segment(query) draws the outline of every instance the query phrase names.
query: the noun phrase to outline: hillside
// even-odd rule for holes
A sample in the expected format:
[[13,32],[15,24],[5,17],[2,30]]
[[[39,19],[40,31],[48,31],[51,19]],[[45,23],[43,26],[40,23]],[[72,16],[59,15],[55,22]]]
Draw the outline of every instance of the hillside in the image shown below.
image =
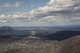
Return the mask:
[[63,40],[64,41],[56,41],[42,40],[28,39],[29,40],[26,39],[14,41],[9,40],[5,42],[0,42],[0,53],[80,53],[80,49],[79,51],[80,47],[80,43],[79,40],[80,42],[80,37],[71,37],[71,38]]
[[61,50],[60,47],[58,53],[80,53],[80,37],[75,37],[77,36],[73,37],[72,37],[65,40],[61,41],[61,45],[60,43],[61,46]]
[[80,47],[80,41],[79,43],[80,39],[80,31],[78,30],[15,30],[10,27],[2,27],[0,30],[0,53],[80,53],[80,49],[79,51]]

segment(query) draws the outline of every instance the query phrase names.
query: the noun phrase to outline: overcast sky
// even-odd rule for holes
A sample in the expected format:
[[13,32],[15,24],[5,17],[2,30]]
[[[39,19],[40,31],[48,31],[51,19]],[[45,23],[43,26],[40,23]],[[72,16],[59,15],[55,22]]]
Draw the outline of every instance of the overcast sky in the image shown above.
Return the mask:
[[61,26],[68,25],[80,25],[80,0],[0,0],[0,26],[59,26],[63,25]]

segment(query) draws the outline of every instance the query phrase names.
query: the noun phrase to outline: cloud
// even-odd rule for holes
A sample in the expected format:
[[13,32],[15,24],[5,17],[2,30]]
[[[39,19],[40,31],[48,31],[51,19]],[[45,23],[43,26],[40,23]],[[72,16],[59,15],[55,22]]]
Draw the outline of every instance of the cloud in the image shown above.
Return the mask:
[[7,23],[7,20],[0,20],[0,23]]
[[[17,12],[11,15],[6,16],[4,15],[0,15],[1,18],[0,19],[4,17],[7,17],[8,21],[14,23],[16,22],[19,26],[18,22],[19,23],[22,23],[22,25],[32,25],[30,26],[35,25],[33,26],[38,25],[38,26],[41,25],[47,26],[51,25],[49,26],[58,25],[63,25],[76,24],[76,23],[79,24],[80,22],[80,0],[51,0],[47,3],[46,4],[46,5],[42,7],[40,7],[36,9],[34,9],[29,12]],[[14,6],[18,7],[20,4],[15,4],[17,5],[11,5],[11,7]],[[24,23],[26,24],[23,24]]]
[[4,18],[5,16],[6,15],[2,14],[1,13],[0,18]]
[[[73,24],[71,19],[74,19],[73,17],[75,17],[76,19],[79,19],[80,16],[79,15],[80,15],[80,0],[50,0],[51,1],[46,4],[45,6],[42,7],[40,7],[38,9],[36,9],[29,12],[30,18],[37,18],[37,19],[42,19],[45,18],[48,21],[50,22],[51,21],[53,23],[57,22],[57,23],[64,23],[64,24],[69,24],[69,22]],[[76,18],[77,16],[79,16],[78,18]],[[50,18],[51,16],[52,18]],[[48,20],[47,18],[49,18]],[[54,20],[56,20],[55,22]],[[79,22],[80,20],[78,20]],[[77,23],[77,20],[76,20]],[[48,17],[46,18],[46,17]],[[72,18],[70,19],[70,18]]]
[[67,12],[68,10],[69,13],[75,11],[79,10],[80,8],[79,2],[80,2],[79,0],[75,1],[76,0],[50,0],[50,2],[48,2],[45,6],[41,7],[40,7],[37,9],[30,11],[30,14],[34,15],[32,14],[36,15],[45,14],[47,14],[51,12],[56,13]]
[[8,3],[8,2],[3,4],[3,5],[0,6],[1,7],[18,7],[24,3],[23,1],[19,1],[21,2],[16,2],[12,4],[13,3]]

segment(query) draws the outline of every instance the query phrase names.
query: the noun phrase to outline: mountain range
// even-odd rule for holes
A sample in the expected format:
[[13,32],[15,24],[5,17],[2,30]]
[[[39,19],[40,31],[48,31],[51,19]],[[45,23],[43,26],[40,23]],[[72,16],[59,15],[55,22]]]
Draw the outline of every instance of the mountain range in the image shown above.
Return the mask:
[[[57,29],[59,28],[52,30],[54,29],[50,30],[49,28],[47,29],[42,28],[44,29],[40,28],[42,29],[39,28],[35,29],[37,27],[34,28],[33,26],[31,30],[31,28],[32,27],[27,27],[30,28],[30,29],[26,30],[28,29],[25,30],[21,27],[17,29],[16,28],[14,29],[13,27],[5,26],[4,27],[0,27],[0,53],[80,53],[80,41],[79,43],[80,39],[80,32],[79,28],[75,29],[69,29],[71,30],[67,29],[69,30],[64,29],[66,30],[61,29]],[[20,29],[21,28],[23,29]]]

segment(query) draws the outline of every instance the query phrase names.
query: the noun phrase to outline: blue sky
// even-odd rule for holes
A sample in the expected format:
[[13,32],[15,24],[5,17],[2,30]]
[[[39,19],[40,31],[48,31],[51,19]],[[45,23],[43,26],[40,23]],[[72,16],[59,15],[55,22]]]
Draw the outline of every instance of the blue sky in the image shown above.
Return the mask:
[[[3,11],[1,13],[3,12],[4,14],[7,13],[8,15],[9,12],[7,11],[10,11],[10,13],[21,12],[28,12],[33,9],[37,8],[41,6],[44,6],[46,3],[47,2],[50,0],[43,0],[45,1],[41,0],[1,0],[0,3],[0,5],[2,5],[6,3],[8,3],[13,4],[17,2],[22,2],[24,3],[17,8],[11,7],[10,8],[0,7]],[[34,8],[30,8],[33,7],[34,6]]]
[[72,25],[80,25],[80,0],[0,0],[0,26],[57,26]]

